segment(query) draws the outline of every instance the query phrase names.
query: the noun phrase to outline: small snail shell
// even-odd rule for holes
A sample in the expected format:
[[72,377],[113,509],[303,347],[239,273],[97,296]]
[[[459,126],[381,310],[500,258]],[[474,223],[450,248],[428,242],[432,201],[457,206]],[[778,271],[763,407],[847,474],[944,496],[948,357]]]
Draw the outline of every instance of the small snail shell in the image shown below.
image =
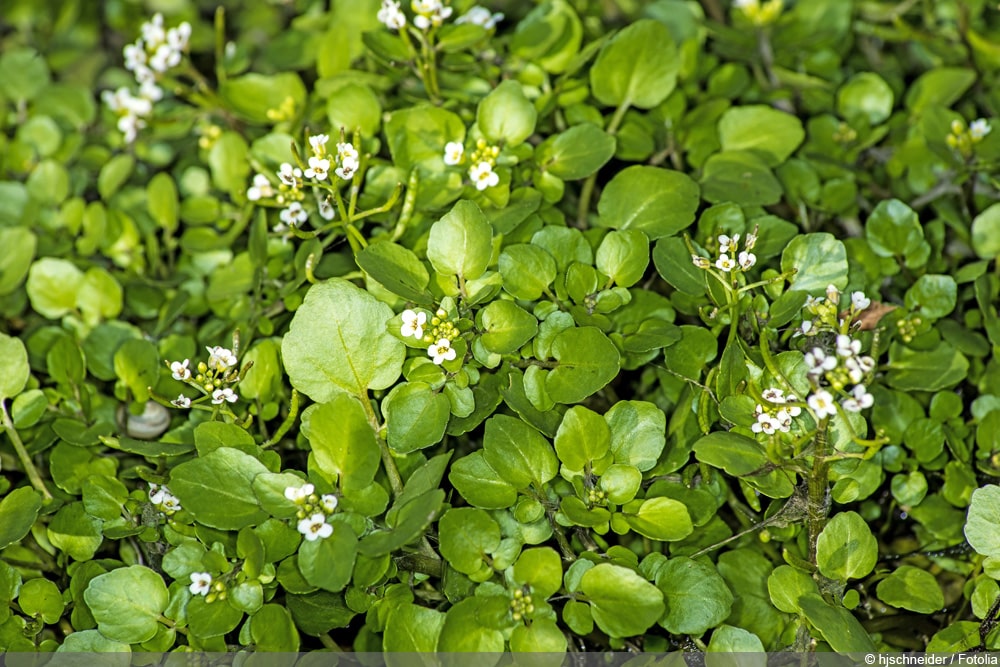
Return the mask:
[[145,440],[156,439],[168,429],[171,419],[170,411],[154,401],[147,401],[141,414],[137,415],[132,414],[123,404],[118,410],[118,420],[121,427],[129,437]]

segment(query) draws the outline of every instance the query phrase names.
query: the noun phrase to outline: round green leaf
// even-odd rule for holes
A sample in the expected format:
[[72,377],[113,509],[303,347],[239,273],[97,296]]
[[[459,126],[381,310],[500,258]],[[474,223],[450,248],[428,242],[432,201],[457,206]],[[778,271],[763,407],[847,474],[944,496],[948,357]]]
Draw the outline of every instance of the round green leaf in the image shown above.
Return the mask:
[[553,619],[536,619],[528,626],[520,625],[514,629],[509,640],[511,652],[565,654],[568,644],[566,636]]
[[594,622],[606,633],[613,637],[629,637],[642,634],[659,620],[665,610],[662,591],[630,569],[608,563],[601,563],[587,570],[580,579],[580,590],[590,604]]
[[[724,624],[714,629],[706,652],[748,653],[765,652],[763,644],[757,635],[745,629]],[[706,657],[706,665],[713,665],[717,660]]]
[[303,303],[296,312],[282,343],[282,357],[292,385],[317,402],[328,402],[342,391],[366,400],[368,389],[384,389],[392,385],[400,375],[405,354],[405,345],[386,330],[386,323],[393,315],[392,309],[344,279],[332,279],[310,287]]
[[565,413],[554,438],[554,445],[558,458],[567,469],[574,472],[583,471],[586,466],[604,457],[610,449],[611,441],[611,431],[604,417],[583,406],[573,406]]
[[102,524],[101,520],[88,515],[83,502],[73,502],[62,507],[49,524],[47,534],[52,545],[68,554],[76,560],[83,561],[91,559],[102,544]]
[[[22,487],[9,492],[0,502],[0,550],[19,542],[30,530],[36,519],[42,504],[41,495],[30,487]],[[2,334],[0,334],[0,342],[2,342]]]
[[383,650],[387,652],[386,658],[389,663],[389,653],[431,653],[435,651],[441,631],[445,621],[445,613],[410,603],[403,603],[395,607],[389,615],[383,638]]
[[370,485],[379,467],[380,455],[375,435],[360,402],[355,398],[346,394],[337,394],[328,402],[311,406],[302,414],[302,431],[310,442],[317,465],[325,474],[338,477],[340,485],[345,490],[362,489]]
[[345,522],[338,521],[333,523],[333,533],[328,537],[310,541],[305,539],[299,548],[298,567],[307,582],[324,590],[336,592],[344,589],[350,582],[358,549],[357,537],[351,527]]
[[729,616],[734,599],[732,593],[713,565],[703,561],[695,561],[685,557],[671,558],[656,573],[656,585],[664,594],[666,602],[666,612],[659,624],[672,633],[699,636],[708,629],[717,626]]
[[[642,479],[642,473],[632,465],[612,464],[600,475],[600,489],[606,492],[608,500],[615,504],[624,504],[634,499],[641,485]],[[647,512],[654,508],[650,507]]]
[[188,602],[185,609],[189,628],[192,635],[203,639],[222,636],[235,629],[245,614],[225,600],[219,600],[209,603],[201,596],[193,596]]
[[561,588],[563,576],[562,562],[558,553],[553,549],[546,546],[523,550],[513,568],[513,580],[519,584],[528,584],[531,588],[531,595],[544,599],[549,598]]
[[791,280],[793,289],[808,292],[824,292],[829,285],[842,289],[847,286],[849,265],[844,244],[830,233],[813,233],[798,236],[791,241],[782,253],[781,260],[781,270],[787,272],[793,270],[797,271]]
[[683,539],[693,533],[693,525],[686,506],[682,503],[674,499],[663,497],[657,497],[644,500],[635,513],[623,513],[629,526],[638,533],[651,539],[669,541],[675,541]]
[[254,494],[252,484],[257,475],[269,471],[262,463],[252,456],[231,447],[221,447],[202,457],[188,461],[177,466],[172,470],[169,484],[171,491],[179,500],[181,504],[200,524],[224,530],[235,530],[262,522],[267,516],[258,503]]
[[756,154],[771,168],[780,165],[795,151],[805,138],[805,132],[800,120],[795,116],[766,105],[746,105],[729,108],[721,117],[718,123],[719,138],[723,151],[747,151]]
[[490,303],[477,314],[477,320],[481,330],[480,340],[486,350],[499,354],[509,354],[517,350],[534,337],[538,330],[538,322],[536,318],[512,301],[506,300],[496,300]]
[[360,267],[383,286],[402,298],[426,305],[432,302],[432,297],[425,291],[430,279],[427,269],[415,254],[407,248],[391,242],[371,243],[354,257]]
[[1000,557],[1000,531],[996,530],[1000,523],[1000,486],[990,484],[981,487],[973,491],[964,530],[965,535],[969,543],[977,553],[990,557]]
[[29,270],[26,288],[33,309],[48,319],[58,319],[76,307],[77,291],[83,279],[83,273],[73,264],[67,260],[48,257],[44,257],[33,262]]
[[0,401],[17,396],[24,388],[29,378],[30,374],[27,351],[22,341],[19,339],[0,332],[0,357],[4,364],[4,371],[0,376]]
[[817,562],[820,572],[828,577],[844,581],[854,578],[862,578],[871,572],[878,560],[878,543],[864,519],[855,512],[849,511],[837,513],[827,524],[817,539]]
[[28,579],[21,587],[18,596],[18,603],[22,612],[28,616],[38,617],[47,624],[54,624],[58,622],[62,615],[65,605],[63,601],[61,592],[56,584],[44,578]]
[[307,95],[305,87],[298,75],[293,72],[283,72],[278,74],[270,75],[250,73],[237,77],[230,77],[223,81],[219,88],[219,93],[230,109],[243,119],[253,123],[264,124],[273,124],[271,115],[291,102],[294,109],[298,110],[304,107]]
[[477,110],[477,125],[487,140],[496,143],[502,143],[512,147],[520,144],[528,138],[534,130],[537,113],[535,107],[525,96],[520,83],[512,79],[504,81],[480,101]]
[[598,210],[602,225],[618,229],[629,229],[641,231],[653,240],[672,235],[684,229],[693,221],[700,202],[698,184],[684,173],[651,166],[633,165],[618,172],[605,187],[598,202]]
[[0,83],[0,89],[6,97],[16,101],[25,101],[34,98],[45,88],[49,85],[51,78],[50,72],[46,59],[33,48],[24,47],[7,49],[0,58],[0,71],[6,72]]
[[742,206],[765,206],[775,204],[780,200],[783,192],[781,184],[770,169],[767,162],[755,153],[744,151],[724,151],[711,155],[704,164],[701,179],[702,197],[712,203],[732,202]]
[[482,451],[476,451],[458,460],[452,465],[448,476],[451,483],[469,504],[486,509],[503,509],[513,505],[517,498],[517,490],[494,470],[487,462]]
[[159,574],[144,566],[132,565],[97,576],[90,581],[84,593],[84,598],[95,620],[102,635],[112,640],[130,644],[146,641],[152,638],[158,630],[160,616],[166,608],[168,600],[167,588]]
[[[500,631],[485,625],[479,618],[479,612],[484,603],[482,598],[470,597],[460,601],[448,610],[440,633],[436,650],[440,652],[459,653],[478,653],[477,664],[483,667],[492,667],[501,659],[504,648],[504,638]],[[486,654],[496,654],[491,656]]]
[[878,584],[876,592],[880,600],[891,606],[916,612],[920,614],[931,614],[940,610],[944,607],[945,602],[942,590],[933,574],[927,571],[903,564]]
[[539,432],[518,418],[505,415],[495,415],[486,422],[483,443],[483,451],[486,462],[506,481],[518,488],[526,488],[533,483],[539,489],[558,474],[558,462],[551,445]]
[[574,126],[565,131],[551,137],[538,146],[535,153],[535,158],[540,168],[564,180],[573,180],[585,178],[596,172],[613,157],[617,143],[614,136],[608,134],[596,125],[586,122]]
[[514,244],[504,248],[499,257],[498,268],[503,281],[503,289],[518,299],[537,300],[555,279],[557,275],[556,263],[551,254],[537,245],[523,244]]
[[611,279],[620,287],[630,287],[642,279],[649,261],[649,241],[642,231],[635,229],[608,232],[595,253],[595,267]]
[[473,201],[461,200],[444,216],[432,225],[427,243],[427,257],[436,271],[443,275],[457,275],[469,280],[477,279],[486,271],[492,252],[492,228],[483,213]]
[[441,441],[451,414],[450,400],[442,393],[433,391],[426,382],[404,382],[394,387],[382,402],[382,408],[385,418],[387,443],[396,452],[407,453],[433,445]]
[[865,225],[865,236],[872,250],[881,257],[903,257],[916,251],[924,240],[923,230],[916,212],[903,202],[897,199],[888,199],[880,202],[871,213]]
[[604,44],[590,72],[590,82],[593,95],[603,104],[609,106],[632,106],[648,109],[660,104],[675,89],[680,60],[674,39],[664,24],[653,19],[640,19],[617,33]]
[[484,559],[500,546],[501,534],[499,526],[486,511],[475,508],[453,508],[444,513],[438,523],[439,544],[440,552],[453,568],[467,575],[474,575],[483,568],[485,563]]
[[558,363],[557,367],[550,371],[545,378],[545,389],[552,401],[565,404],[579,402],[607,385],[619,373],[621,360],[618,350],[608,337],[597,327],[575,327],[561,331],[552,341],[551,353]]
[[964,355],[947,342],[942,342],[931,350],[915,350],[898,343],[891,343],[890,348],[887,381],[890,386],[903,391],[936,391],[955,385],[966,377],[969,367],[969,361]]
[[617,402],[604,416],[611,431],[611,448],[614,453],[615,463],[631,465],[641,471],[649,470],[657,463],[666,443],[666,417],[663,411],[651,402],[630,400]]
[[[991,259],[1000,255],[1000,203],[994,203],[985,209],[972,220],[971,237],[972,246],[978,256],[984,259]],[[0,293],[4,292],[0,288]]]
[[27,274],[35,256],[37,242],[37,238],[32,231],[24,227],[0,228],[0,248],[4,248],[4,252],[0,256],[0,295],[8,294],[19,287]]
[[894,95],[890,86],[877,74],[873,72],[860,72],[853,76],[841,86],[837,93],[837,109],[840,116],[849,119],[862,116],[870,125],[877,125],[885,121],[891,114],[894,102]]

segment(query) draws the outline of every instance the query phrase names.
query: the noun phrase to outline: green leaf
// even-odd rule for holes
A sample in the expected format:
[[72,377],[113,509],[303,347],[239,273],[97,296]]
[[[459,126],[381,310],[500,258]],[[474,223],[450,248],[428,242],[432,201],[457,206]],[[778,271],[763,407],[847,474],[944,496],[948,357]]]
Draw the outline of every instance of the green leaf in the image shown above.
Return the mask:
[[807,573],[784,564],[775,568],[767,578],[767,587],[771,601],[777,609],[785,613],[796,614],[802,613],[799,601],[802,597],[808,594],[819,594],[818,586],[815,580]]
[[988,484],[973,491],[964,528],[964,533],[970,545],[977,553],[990,557],[1000,557],[1000,531],[996,530],[1000,523],[1000,486]]
[[221,422],[203,422],[194,428],[194,442],[200,456],[204,457],[213,451],[222,447],[230,447],[255,456],[260,451],[252,436],[243,428],[235,424],[229,424]]
[[47,624],[54,624],[58,622],[62,615],[65,605],[63,601],[61,592],[56,584],[44,578],[35,578],[25,581],[19,592],[18,603],[23,613],[30,617],[39,617]]
[[504,81],[479,102],[476,118],[478,126],[487,140],[493,143],[500,143],[510,147],[517,146],[526,140],[534,131],[537,114],[535,107],[525,96],[520,83],[512,79]]
[[813,627],[820,633],[834,651],[844,653],[870,653],[876,650],[874,643],[859,621],[844,607],[830,605],[817,594],[810,593],[799,597],[799,604],[803,613]]
[[511,651],[515,653],[548,653],[560,655],[565,654],[568,644],[568,639],[553,619],[534,619],[530,625],[519,625],[513,630],[509,642]]
[[649,261],[649,242],[644,232],[634,229],[609,232],[602,241],[595,254],[595,267],[621,287],[630,287],[642,279]]
[[878,543],[864,519],[855,512],[850,511],[837,513],[823,529],[817,540],[817,564],[821,573],[829,578],[843,580],[862,578],[869,574],[874,568],[878,560]]
[[[377,134],[382,121],[382,106],[378,97],[369,86],[351,82],[345,82],[331,89],[326,106],[327,118],[332,129],[344,128],[349,136],[356,129],[360,129],[362,136],[369,137]],[[343,25],[339,20],[330,27],[334,29]]]
[[767,162],[755,153],[744,151],[723,151],[714,154],[706,161],[703,167],[701,181],[702,197],[712,203],[732,202],[742,206],[765,206],[779,203],[783,192],[781,184],[770,169]]
[[468,575],[474,575],[485,567],[485,558],[500,546],[501,534],[499,525],[484,510],[473,508],[453,508],[444,513],[438,522],[439,548],[442,556],[458,571]]
[[31,230],[23,227],[0,228],[0,247],[5,249],[0,258],[0,295],[6,295],[18,288],[26,277],[34,259],[37,245],[37,238]]
[[[987,207],[973,219],[971,230],[971,240],[972,246],[977,255],[984,259],[992,259],[1000,255],[1000,203],[994,203]],[[0,285],[0,293],[3,293],[2,285]]]
[[162,578],[155,571],[140,565],[132,565],[97,576],[90,581],[84,593],[84,598],[97,623],[101,634],[109,639],[129,644],[147,641],[155,635],[159,626],[159,617],[167,607],[168,593]]
[[185,609],[189,628],[192,635],[202,639],[222,636],[235,629],[243,617],[244,613],[224,600],[217,600],[208,604],[203,596],[193,596],[188,602]]
[[226,103],[228,108],[243,120],[262,125],[274,123],[272,116],[290,105],[293,112],[298,113],[304,108],[307,97],[307,92],[301,79],[293,72],[284,72],[271,75],[251,73],[225,79],[219,87],[219,95]]
[[484,667],[493,667],[501,659],[504,648],[504,638],[500,631],[484,625],[479,619],[479,613],[484,604],[484,598],[470,597],[460,601],[448,610],[444,624],[441,629],[436,650],[440,652],[457,653],[477,653],[477,665]]
[[7,49],[0,58],[0,71],[6,72],[0,83],[0,89],[6,97],[18,102],[32,100],[50,84],[51,76],[45,57],[32,48],[23,47]]
[[495,415],[486,421],[483,448],[485,460],[503,479],[521,490],[533,484],[539,489],[558,474],[558,463],[551,445],[539,432],[519,419],[505,415]]
[[686,506],[682,503],[673,499],[664,497],[646,498],[634,513],[623,512],[628,525],[639,534],[654,540],[671,541],[678,541],[690,535],[693,531],[692,521]]
[[276,652],[287,653],[296,653],[299,648],[299,634],[290,613],[284,606],[277,604],[265,604],[249,620],[250,635],[256,651],[270,653]]
[[461,200],[446,214],[431,226],[427,244],[427,257],[437,273],[444,275],[457,275],[467,280],[474,280],[482,276],[488,266],[492,252],[492,229],[484,214],[474,202],[467,200]]
[[707,273],[693,264],[690,251],[681,237],[660,238],[654,246],[652,254],[654,264],[658,272],[663,279],[679,291],[691,296],[700,296],[705,294]]
[[292,385],[317,402],[328,402],[342,391],[366,400],[368,390],[384,389],[394,384],[401,373],[405,350],[404,344],[386,330],[386,323],[394,314],[389,307],[346,280],[333,279],[312,286],[292,319],[289,329],[282,342],[282,357]]
[[227,447],[221,447],[202,457],[181,464],[172,469],[169,485],[171,491],[179,500],[183,508],[203,525],[224,530],[235,530],[262,522],[268,515],[260,507],[253,492],[252,483],[257,474],[268,472],[266,467],[255,458],[239,450]]
[[931,107],[949,107],[961,97],[973,84],[978,79],[974,70],[955,67],[936,67],[925,72],[914,82],[907,89],[904,100],[906,107],[916,114],[920,113]]
[[933,319],[939,319],[949,314],[955,309],[957,302],[957,283],[953,277],[946,275],[925,274],[917,279],[904,295],[904,303],[908,309],[925,317]]
[[642,473],[634,466],[622,464],[611,464],[601,474],[599,482],[600,489],[606,492],[608,501],[615,504],[623,504],[633,500],[638,492],[642,482]]
[[897,199],[887,199],[879,202],[868,218],[865,227],[865,236],[872,250],[881,257],[903,257],[917,251],[924,240],[924,234],[918,216],[908,205]]
[[86,630],[79,630],[68,635],[63,643],[56,649],[57,653],[81,654],[80,655],[96,653],[115,653],[120,655],[107,662],[110,665],[120,664],[125,667],[131,664],[130,658],[131,648],[129,644],[110,640],[94,628]]
[[83,273],[73,264],[67,260],[48,257],[44,257],[33,262],[29,270],[26,288],[33,309],[48,319],[59,319],[76,307],[77,291],[83,279]]
[[[720,652],[725,653],[763,653],[765,650],[760,638],[755,634],[742,628],[724,624],[714,628],[706,653]],[[706,656],[706,665],[714,667],[719,662],[717,656]],[[740,665],[746,659],[745,655],[740,657]]]
[[931,614],[942,609],[945,604],[944,596],[940,586],[932,573],[912,566],[902,565],[885,578],[880,581],[877,587],[876,592],[880,600],[891,606],[916,612],[920,614]]
[[585,122],[552,136],[537,147],[535,154],[535,159],[540,168],[564,180],[575,180],[585,178],[596,172],[614,156],[617,143],[614,136],[609,135],[596,125]]
[[350,525],[342,521],[335,521],[333,525],[333,533],[328,537],[310,541],[305,539],[299,548],[298,567],[307,582],[324,590],[335,592],[342,590],[350,582],[358,549],[357,537]]
[[485,509],[500,509],[511,507],[517,500],[517,489],[503,478],[488,464],[482,451],[477,451],[455,461],[449,472],[449,481],[470,504]]
[[52,545],[63,551],[76,560],[83,561],[91,559],[100,547],[102,543],[102,521],[88,515],[82,502],[74,502],[64,506],[58,511],[49,524],[47,534]]
[[590,72],[590,82],[593,95],[603,104],[609,106],[632,106],[649,109],[661,103],[675,88],[680,62],[675,41],[666,26],[652,19],[640,19],[617,33],[604,44]]
[[781,256],[781,269],[785,272],[796,270],[795,274],[791,280],[792,289],[811,293],[823,291],[831,284],[840,289],[847,287],[849,267],[845,245],[830,233],[813,233],[797,236],[787,245]]
[[0,401],[17,396],[24,389],[30,376],[30,370],[27,351],[22,341],[19,339],[0,332],[0,359],[3,359],[4,371],[0,376]]
[[177,231],[179,219],[179,200],[177,188],[172,177],[166,172],[160,172],[151,178],[147,188],[147,209],[149,213],[159,226],[165,231],[172,234]]
[[644,232],[652,240],[673,235],[689,226],[694,219],[700,201],[698,184],[684,173],[656,167],[633,165],[618,172],[604,188],[598,203],[598,211],[602,225],[616,229],[630,229]]
[[514,244],[504,248],[499,257],[498,269],[503,281],[503,289],[518,299],[537,300],[556,278],[557,274],[556,263],[551,254],[536,245],[524,244]]
[[601,563],[585,571],[580,581],[580,590],[590,604],[594,622],[606,633],[612,637],[629,637],[642,634],[656,623],[664,613],[665,607],[661,590],[630,569],[608,563]]
[[770,167],[775,167],[784,162],[801,144],[805,137],[805,132],[800,121],[797,117],[766,105],[743,105],[728,109],[721,117],[718,123],[719,138],[723,151],[747,151],[756,154]]
[[566,411],[554,438],[555,450],[559,459],[568,470],[576,472],[583,471],[586,466],[605,457],[610,450],[611,442],[611,431],[604,417],[583,406],[573,406]]
[[390,511],[388,521],[392,527],[388,530],[375,531],[366,535],[359,545],[359,553],[369,557],[377,557],[392,553],[413,542],[425,535],[428,527],[436,517],[444,501],[445,491],[434,487],[404,502],[398,501]]
[[968,359],[947,342],[942,342],[930,350],[915,350],[898,343],[891,343],[890,348],[887,381],[890,386],[903,391],[937,391],[955,385],[966,377],[969,367]]
[[512,301],[499,299],[490,303],[477,314],[477,322],[481,331],[480,339],[486,350],[499,354],[508,354],[513,353],[534,337],[538,330],[538,322],[536,318]]
[[558,553],[553,549],[546,546],[523,550],[513,568],[512,575],[514,582],[531,586],[531,595],[544,599],[549,598],[559,590],[562,584],[563,575],[562,562]]
[[390,653],[431,653],[435,651],[441,631],[444,625],[446,614],[410,603],[404,603],[397,606],[390,612],[383,637],[383,650],[387,652],[386,658],[388,663]]
[[135,159],[131,154],[123,153],[113,157],[101,166],[97,181],[98,191],[102,200],[106,201],[116,194],[132,175],[135,165]]
[[451,414],[450,400],[442,393],[433,391],[426,382],[404,382],[395,386],[382,402],[382,410],[385,418],[387,443],[397,453],[407,453],[439,443],[443,436]]
[[838,113],[841,117],[849,119],[856,118],[863,118],[872,126],[877,125],[888,119],[892,112],[894,101],[894,95],[891,87],[886,83],[884,79],[874,72],[859,72],[846,81],[838,90],[836,99]]
[[310,442],[317,465],[326,475],[337,476],[341,487],[346,490],[363,489],[371,484],[379,467],[380,455],[375,434],[364,412],[364,408],[358,400],[346,394],[336,394],[331,401],[308,407],[302,416],[302,432]]
[[565,0],[546,0],[529,12],[517,25],[512,41],[511,49],[513,53],[529,62],[536,63],[547,71],[554,74],[562,73],[573,67],[575,59],[580,48],[584,31],[582,23],[570,3]]
[[656,464],[665,446],[666,416],[655,404],[645,401],[630,401],[618,401],[604,416],[611,431],[611,447],[616,463],[631,465],[641,471],[649,470]]
[[374,279],[390,291],[405,299],[424,305],[432,303],[434,299],[426,289],[430,279],[427,269],[415,254],[407,248],[391,242],[371,243],[355,256],[358,265]]
[[671,633],[699,636],[707,630],[719,624],[728,617],[734,600],[733,595],[723,579],[712,565],[703,561],[697,561],[684,557],[669,559],[656,573],[656,585],[664,594],[666,602],[666,611],[659,623]]
[[579,402],[607,385],[619,373],[621,360],[618,350],[608,337],[596,327],[575,327],[561,331],[553,340],[550,353],[558,362],[557,366],[545,376],[545,389],[552,401],[565,404]]
[[[29,532],[37,517],[42,504],[41,494],[29,487],[22,487],[9,492],[0,502],[0,550],[18,542]],[[4,354],[0,350],[0,355]]]

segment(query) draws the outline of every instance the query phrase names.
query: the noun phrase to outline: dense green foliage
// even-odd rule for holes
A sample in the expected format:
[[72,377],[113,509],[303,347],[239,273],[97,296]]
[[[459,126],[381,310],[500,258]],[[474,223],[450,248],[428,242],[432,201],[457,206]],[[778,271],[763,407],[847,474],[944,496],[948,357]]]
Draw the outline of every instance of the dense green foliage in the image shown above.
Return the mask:
[[506,0],[485,11],[468,0],[285,2],[6,0],[3,13],[0,95],[0,640],[1,651],[346,650],[378,651],[758,650],[961,650],[1000,647],[1000,485],[999,255],[1000,251],[999,116],[1000,14],[985,1],[720,0]]

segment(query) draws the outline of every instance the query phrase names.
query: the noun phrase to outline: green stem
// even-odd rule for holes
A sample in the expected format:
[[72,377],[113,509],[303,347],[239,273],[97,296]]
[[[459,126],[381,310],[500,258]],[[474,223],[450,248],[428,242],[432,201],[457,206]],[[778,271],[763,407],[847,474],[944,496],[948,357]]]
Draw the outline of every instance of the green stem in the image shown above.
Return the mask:
[[220,86],[225,83],[227,76],[224,64],[225,42],[225,8],[220,6],[216,8],[215,19],[215,58],[216,80]]
[[45,502],[51,501],[53,497],[47,488],[14,426],[6,407],[6,398],[0,401],[0,415],[2,415],[2,423],[13,445],[17,455],[26,473],[34,488],[42,494]]
[[[588,177],[583,185],[577,207],[577,225],[582,228],[586,226],[591,201],[596,183],[597,174],[596,172]],[[614,136],[624,118],[625,114],[630,107],[630,100],[624,100],[615,111],[605,130],[607,134]]]
[[262,445],[262,448],[267,448],[279,442],[290,429],[293,425],[297,416],[299,408],[299,394],[297,390],[292,389],[291,399],[289,408],[289,412],[286,418],[272,437]]
[[376,435],[376,439],[380,450],[381,458],[383,464],[393,492],[393,497],[398,497],[403,491],[403,483],[394,459],[388,447],[386,440],[380,433],[381,429],[376,415],[369,399],[366,395],[360,398],[370,425]]
[[828,418],[824,418],[819,423],[815,437],[815,448],[813,454],[813,465],[808,478],[808,502],[807,509],[809,561],[815,566],[817,562],[817,546],[818,538],[825,525],[829,509],[827,499],[829,488],[829,446],[827,434]]

